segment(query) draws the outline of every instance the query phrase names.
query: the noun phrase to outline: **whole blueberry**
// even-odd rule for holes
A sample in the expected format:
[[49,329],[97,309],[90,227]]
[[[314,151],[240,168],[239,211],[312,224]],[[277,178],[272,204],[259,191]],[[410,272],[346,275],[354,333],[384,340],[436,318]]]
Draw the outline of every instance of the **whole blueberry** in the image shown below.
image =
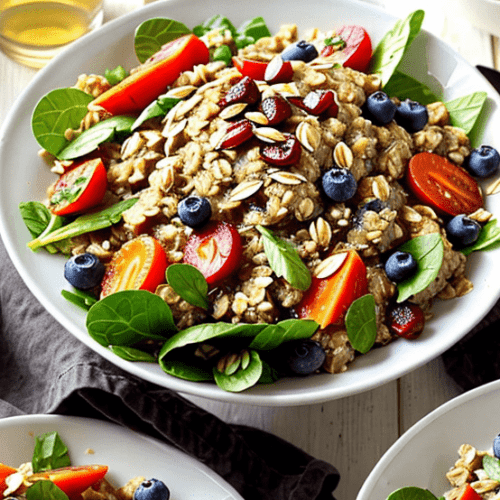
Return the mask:
[[372,121],[376,125],[382,126],[391,122],[395,117],[397,106],[384,91],[378,91],[370,95],[369,95],[364,105],[363,111],[366,118]]
[[400,105],[396,107],[395,119],[397,123],[410,133],[418,132],[424,128],[428,121],[428,112],[426,106],[410,99],[406,99],[400,103]]
[[500,164],[500,156],[497,150],[490,146],[486,145],[481,145],[481,146],[472,150],[470,155],[465,159],[465,167],[469,170],[472,175],[482,178],[490,177],[498,171]]
[[181,200],[178,205],[178,215],[182,222],[187,226],[195,228],[202,226],[209,221],[212,214],[211,204],[207,198],[195,196],[190,196]]
[[394,282],[397,283],[401,282],[410,277],[415,273],[418,267],[418,263],[410,253],[401,251],[395,251],[387,260],[385,264],[385,271],[389,279]]
[[301,40],[293,44],[292,44],[285,48],[281,55],[282,60],[285,61],[300,60],[305,62],[309,62],[318,57],[318,52],[316,48],[313,44],[309,43],[304,40]]
[[500,434],[494,437],[492,449],[493,447],[493,452],[496,458],[500,458]]
[[73,256],[65,263],[64,272],[64,277],[71,285],[78,289],[87,290],[99,285],[103,277],[105,270],[104,266],[97,256],[90,253],[85,253]]
[[461,214],[454,217],[447,223],[446,228],[447,238],[454,247],[461,248],[472,244],[478,239],[481,229],[481,225],[476,221],[463,214]]
[[322,175],[322,186],[325,194],[332,200],[336,202],[341,202],[346,201],[353,197],[357,189],[357,182],[351,172],[346,169],[334,167]]
[[157,479],[153,478],[144,481],[137,487],[134,493],[134,500],[169,500],[170,496],[170,492],[167,486],[161,481]]
[[319,342],[309,339],[302,339],[287,342],[282,346],[284,350],[283,354],[286,367],[294,374],[299,375],[307,375],[313,373],[321,367],[325,361],[326,355],[325,351]]

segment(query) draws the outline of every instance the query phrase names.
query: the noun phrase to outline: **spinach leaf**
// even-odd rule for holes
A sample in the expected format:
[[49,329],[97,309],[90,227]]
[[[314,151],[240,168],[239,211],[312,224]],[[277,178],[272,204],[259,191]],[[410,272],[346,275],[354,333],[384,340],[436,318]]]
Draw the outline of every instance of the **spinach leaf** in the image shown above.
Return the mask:
[[411,296],[425,289],[437,276],[442,264],[444,249],[443,241],[439,233],[433,233],[414,238],[406,242],[398,248],[399,250],[410,253],[418,263],[418,267],[417,271],[414,275],[398,284],[398,295],[397,302],[402,302]]
[[74,289],[74,291],[70,291],[63,289],[60,294],[67,300],[75,305],[84,309],[88,311],[92,305],[97,302],[97,298],[91,294],[81,290]]
[[166,278],[168,283],[180,297],[192,305],[205,309],[209,306],[207,297],[208,289],[208,285],[206,280],[202,273],[194,266],[187,264],[173,264],[167,267]]
[[353,348],[363,354],[369,351],[374,344],[377,332],[375,301],[373,294],[367,294],[353,301],[346,314],[345,321],[346,331],[350,342]]
[[158,17],[146,20],[137,27],[134,38],[134,50],[139,61],[143,63],[153,55],[157,53],[161,48],[165,44],[183,36],[191,33],[191,30],[182,23],[171,19]]
[[255,227],[263,236],[264,250],[269,262],[270,267],[278,277],[284,277],[292,286],[301,290],[307,290],[311,284],[311,273],[307,267],[300,258],[296,249],[289,243],[277,237],[268,229],[259,225]]
[[67,129],[77,129],[80,125],[80,123],[87,113],[87,106],[93,100],[92,96],[80,90],[72,88],[63,88],[53,90],[40,99],[35,108],[32,117],[32,130],[35,138],[40,146],[52,154],[57,157],[60,152],[69,142],[64,135]]
[[106,347],[110,345],[129,346],[143,339],[154,339],[165,340],[167,334],[177,331],[170,308],[162,298],[148,291],[142,290],[124,290],[109,295],[100,300],[90,308],[86,320],[86,325],[89,335],[100,344]]
[[466,256],[471,254],[472,252],[480,250],[488,250],[494,248],[500,241],[500,228],[497,223],[496,219],[490,221],[482,228],[478,238],[475,243],[469,246],[462,249],[461,252]]
[[235,42],[238,49],[254,43],[261,38],[272,36],[262,16],[259,16],[245,22],[237,29],[236,34]]
[[120,65],[112,69],[106,69],[104,75],[109,84],[113,86],[119,83],[128,76],[128,75],[127,71],[123,68],[124,67]]
[[141,350],[128,346],[124,346],[110,345],[109,350],[123,359],[134,362],[156,362],[156,358],[151,354]]
[[403,487],[391,493],[387,498],[387,500],[436,500],[436,496],[432,494],[429,490],[416,487]]
[[500,482],[500,461],[498,458],[488,455],[484,455],[482,463],[483,467],[487,474],[490,479]]
[[72,222],[53,231],[45,231],[37,238],[29,242],[27,246],[34,251],[49,244],[62,241],[89,232],[103,229],[119,222],[123,212],[133,206],[138,200],[138,198],[129,198],[98,212],[83,215],[77,218]]
[[32,460],[33,472],[41,472],[62,467],[68,466],[71,464],[68,452],[68,449],[56,431],[52,431],[36,437],[34,450]]
[[188,363],[182,360],[174,359],[160,359],[159,364],[163,371],[170,375],[186,380],[195,382],[212,381],[214,380],[213,372],[200,364]]
[[41,480],[36,482],[26,490],[26,500],[68,500],[68,496],[57,486],[51,481],[47,480]]
[[212,60],[215,61],[222,61],[228,66],[230,66],[232,59],[232,53],[230,48],[226,45],[221,45],[215,49],[212,56]]
[[249,358],[247,362],[239,364],[236,371],[229,374],[225,372],[221,373],[215,366],[213,369],[213,374],[216,385],[227,392],[240,392],[253,386],[258,382],[261,377],[263,370],[263,365],[259,355],[256,350],[249,350]]
[[284,342],[292,340],[310,338],[320,326],[314,320],[308,320],[288,319],[275,324],[271,324],[257,334],[250,344],[248,348],[259,350],[269,350],[277,347]]
[[173,108],[181,99],[164,96],[160,96],[146,107],[132,125],[131,130],[135,130],[137,128],[149,119],[161,116],[165,116],[169,110]]
[[132,126],[136,120],[134,117],[122,116],[116,116],[98,123],[84,131],[65,147],[55,156],[62,160],[67,160],[77,158],[96,150],[101,143],[108,142],[120,136],[129,135],[132,131]]
[[425,105],[438,101],[442,99],[442,95],[435,94],[430,88],[410,76],[398,71],[396,71],[384,87],[384,91],[390,96],[399,98],[400,100],[409,99]]
[[425,14],[423,10],[416,10],[408,15],[405,19],[398,20],[391,30],[388,31],[376,47],[371,59],[371,72],[379,74],[383,86],[388,82],[401,61],[406,51],[420,31]]
[[227,17],[220,15],[215,15],[207,20],[203,23],[194,27],[192,32],[199,37],[200,37],[213,30],[220,29],[225,30],[229,30],[234,39],[235,38],[237,31],[233,24],[229,20]]
[[453,126],[461,128],[468,134],[474,126],[480,114],[487,97],[487,93],[483,91],[479,91],[444,103],[450,115],[450,121]]

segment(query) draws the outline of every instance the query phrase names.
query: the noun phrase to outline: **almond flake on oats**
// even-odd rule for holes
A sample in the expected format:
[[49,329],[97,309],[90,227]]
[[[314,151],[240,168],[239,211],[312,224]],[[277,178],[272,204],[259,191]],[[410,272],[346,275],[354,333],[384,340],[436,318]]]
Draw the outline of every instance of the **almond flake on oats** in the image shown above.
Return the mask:
[[487,196],[497,194],[500,192],[500,179],[497,179],[497,180],[491,183],[486,187],[485,192],[485,193]]
[[295,96],[300,95],[297,85],[293,82],[289,83],[275,84],[270,87],[271,89],[285,97],[288,96]]
[[231,191],[230,196],[230,202],[240,201],[248,198],[259,191],[263,184],[263,180],[252,180],[248,181],[245,181],[241,183],[235,188]]
[[203,96],[196,94],[185,101],[180,102],[178,107],[176,107],[175,119],[179,119],[183,117],[188,113],[195,107],[203,100]]
[[164,96],[168,98],[174,98],[183,99],[192,94],[197,88],[196,86],[190,85],[186,85],[184,86],[178,87],[170,89]]
[[257,111],[253,112],[248,112],[243,116],[249,120],[260,125],[267,125],[269,122],[268,118],[262,113]]
[[479,208],[479,209],[472,213],[468,215],[468,217],[481,223],[483,223],[487,222],[491,219],[492,215],[492,214],[483,208]]
[[337,253],[330,256],[325,259],[319,264],[316,267],[313,272],[314,276],[321,279],[326,278],[332,275],[342,266],[348,255],[346,251],[341,253]]
[[335,147],[333,153],[333,158],[336,164],[341,168],[350,169],[353,163],[354,159],[352,151],[344,142],[339,142]]
[[276,129],[269,127],[260,127],[254,129],[254,135],[258,138],[266,142],[272,143],[277,142],[284,142],[286,139],[285,135],[280,131]]
[[299,174],[290,172],[283,171],[279,171],[270,174],[269,177],[278,182],[282,184],[289,185],[297,185],[307,181],[305,177]]
[[391,191],[390,186],[384,176],[378,176],[373,179],[372,185],[372,189],[374,196],[382,201],[388,201]]
[[172,138],[176,136],[182,132],[185,129],[188,122],[187,118],[184,118],[184,119],[172,126],[169,130],[165,130],[165,127],[162,133],[162,135],[166,138]]
[[325,248],[328,247],[332,237],[332,232],[330,224],[321,217],[320,217],[314,221],[310,224],[309,231],[310,235],[314,242]]
[[222,109],[219,114],[219,117],[225,120],[232,118],[233,118],[242,112],[248,105],[247,103],[236,103]]
[[416,210],[409,206],[404,206],[402,211],[404,220],[408,221],[409,222],[420,222],[422,219],[422,215],[416,211]]
[[319,147],[321,140],[321,135],[317,128],[313,126],[310,123],[302,121],[298,126],[296,130],[296,136],[299,141],[308,151],[312,152]]

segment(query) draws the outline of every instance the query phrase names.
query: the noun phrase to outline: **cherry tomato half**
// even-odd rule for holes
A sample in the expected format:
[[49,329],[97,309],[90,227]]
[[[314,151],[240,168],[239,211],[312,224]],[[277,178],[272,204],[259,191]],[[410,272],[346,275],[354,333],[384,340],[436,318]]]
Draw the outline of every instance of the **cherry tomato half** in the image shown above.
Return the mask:
[[474,490],[472,486],[468,483],[465,483],[460,489],[457,493],[456,500],[481,500],[482,496]]
[[266,62],[247,59],[235,56],[232,59],[233,64],[243,76],[247,76],[255,80],[264,80],[265,73],[268,63]]
[[407,175],[407,183],[410,189],[420,201],[432,207],[441,214],[455,215],[472,213],[482,207],[483,199],[477,182],[463,169],[455,165],[444,157],[431,152],[423,152],[415,155],[410,159]]
[[217,285],[232,274],[241,265],[242,249],[242,243],[241,238],[235,226],[229,223],[221,222],[212,222],[198,232],[193,233],[187,242],[184,251],[184,263],[190,264],[196,267],[203,275],[209,285]]
[[2,493],[7,487],[5,480],[8,476],[17,472],[17,469],[13,468],[2,463],[0,463],[0,497],[3,497]]
[[84,161],[62,175],[54,185],[49,201],[49,209],[56,215],[68,215],[83,212],[101,203],[107,188],[107,173],[101,158],[95,158],[90,160]]

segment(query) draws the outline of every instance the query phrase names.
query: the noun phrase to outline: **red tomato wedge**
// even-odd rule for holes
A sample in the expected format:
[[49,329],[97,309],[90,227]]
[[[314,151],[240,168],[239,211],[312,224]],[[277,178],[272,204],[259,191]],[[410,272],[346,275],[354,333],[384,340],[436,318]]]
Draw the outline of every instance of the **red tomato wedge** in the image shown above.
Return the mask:
[[42,480],[48,480],[52,482],[68,495],[71,500],[80,498],[81,493],[96,483],[104,478],[108,470],[108,466],[102,465],[87,465],[83,466],[71,466],[33,474],[28,478],[30,482],[34,482]]
[[229,223],[221,222],[213,222],[204,227],[201,231],[195,232],[187,241],[184,251],[184,257],[183,262],[194,266],[202,273],[209,285],[218,285],[240,267],[242,254],[242,243],[241,238],[235,226]]
[[316,321],[322,329],[333,324],[340,324],[343,320],[348,309],[354,300],[366,294],[368,285],[366,274],[366,266],[355,250],[349,250],[346,257],[337,271],[327,278],[318,278],[313,276],[311,285],[304,295],[297,308],[297,312],[300,319],[311,319]]
[[166,90],[179,76],[182,72],[190,70],[197,64],[205,64],[209,62],[209,51],[203,41],[193,34],[189,34],[174,40],[166,44],[132,74],[96,98],[91,104],[105,109],[113,115],[131,114],[140,112]]
[[102,281],[101,298],[122,290],[147,290],[154,293],[158,285],[165,281],[165,273],[167,266],[167,259],[165,251],[159,242],[154,238],[150,236],[141,236],[131,240],[124,244],[118,252],[116,252],[107,268]]
[[267,62],[252,60],[234,56],[232,59],[233,64],[243,76],[247,76],[255,80],[264,80],[264,77],[267,66]]
[[0,464],[0,497],[4,496],[2,495],[3,491],[7,488],[5,481],[6,478],[17,471],[16,469],[1,463]]
[[470,214],[483,206],[483,199],[477,182],[463,169],[457,166],[444,157],[431,152],[421,152],[412,157],[409,163],[407,175],[407,184],[415,196],[422,202],[432,207],[441,214],[447,214],[453,216],[461,214]]
[[101,158],[94,158],[78,164],[70,170],[63,174],[55,184],[49,202],[49,209],[56,215],[68,215],[80,213],[85,211],[100,204],[105,194],[107,187],[107,173]]
[[472,486],[468,483],[464,484],[466,485],[463,485],[458,493],[456,500],[481,500],[482,496],[474,490]]

